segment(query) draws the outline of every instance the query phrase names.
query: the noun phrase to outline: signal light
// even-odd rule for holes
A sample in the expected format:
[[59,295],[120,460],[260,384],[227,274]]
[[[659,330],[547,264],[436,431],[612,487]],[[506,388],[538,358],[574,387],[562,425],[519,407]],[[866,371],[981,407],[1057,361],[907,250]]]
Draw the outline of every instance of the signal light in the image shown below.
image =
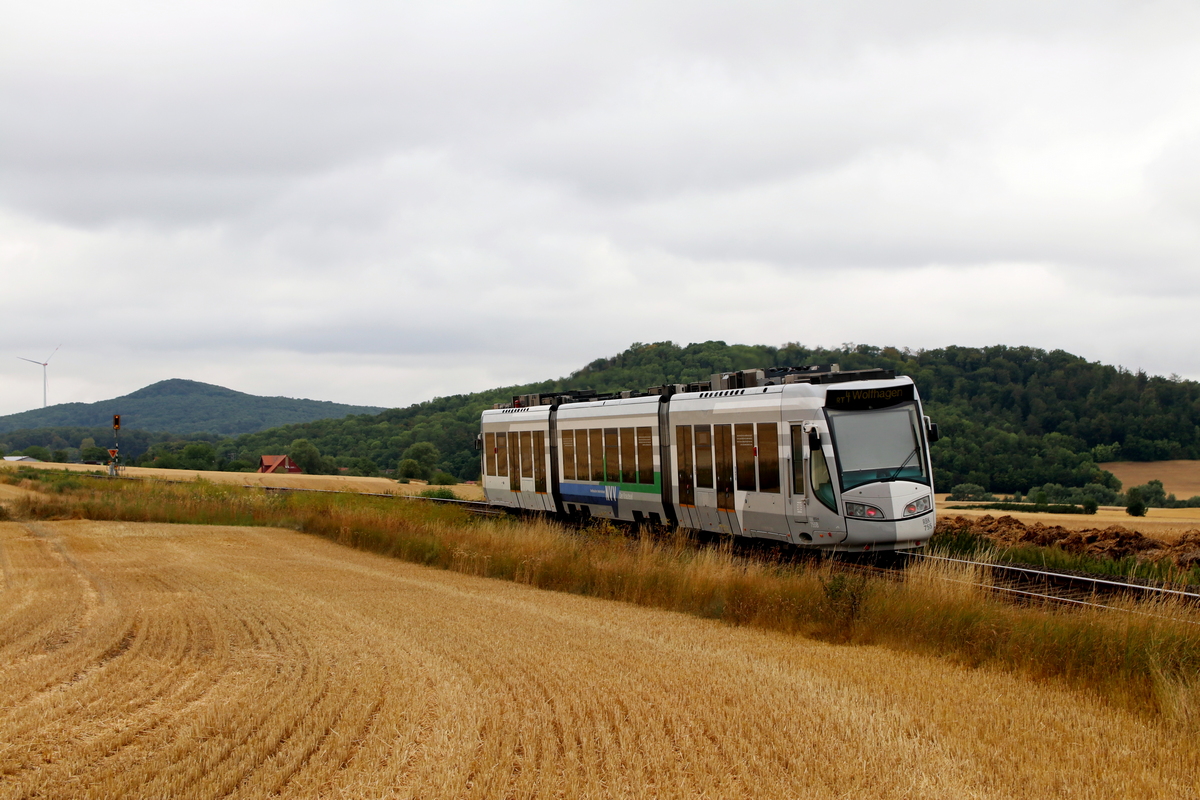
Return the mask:
[[120,414],[113,414],[113,430],[120,430]]

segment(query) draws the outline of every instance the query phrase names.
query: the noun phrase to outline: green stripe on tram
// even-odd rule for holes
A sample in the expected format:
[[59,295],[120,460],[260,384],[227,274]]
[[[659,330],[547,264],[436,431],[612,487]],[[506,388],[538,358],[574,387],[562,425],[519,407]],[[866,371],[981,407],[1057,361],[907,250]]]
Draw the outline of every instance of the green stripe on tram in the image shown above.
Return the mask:
[[657,471],[654,474],[654,485],[648,484],[601,481],[599,485],[606,486],[613,486],[618,487],[619,491],[626,492],[654,494],[661,494],[661,473]]

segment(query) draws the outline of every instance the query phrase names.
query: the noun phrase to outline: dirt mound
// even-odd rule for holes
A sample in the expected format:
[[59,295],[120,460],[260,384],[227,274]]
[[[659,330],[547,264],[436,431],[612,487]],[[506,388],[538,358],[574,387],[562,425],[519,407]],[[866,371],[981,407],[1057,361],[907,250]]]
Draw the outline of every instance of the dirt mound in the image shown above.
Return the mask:
[[1181,567],[1188,568],[1200,563],[1200,530],[1190,530],[1170,543],[1118,525],[1080,530],[1069,530],[1059,525],[1048,525],[1038,522],[1027,524],[1011,516],[1005,515],[998,518],[987,515],[981,517],[957,516],[938,520],[938,533],[951,533],[964,530],[986,538],[1002,546],[1030,545],[1059,547],[1070,552],[1115,559],[1132,556],[1142,560],[1156,560],[1168,558]]

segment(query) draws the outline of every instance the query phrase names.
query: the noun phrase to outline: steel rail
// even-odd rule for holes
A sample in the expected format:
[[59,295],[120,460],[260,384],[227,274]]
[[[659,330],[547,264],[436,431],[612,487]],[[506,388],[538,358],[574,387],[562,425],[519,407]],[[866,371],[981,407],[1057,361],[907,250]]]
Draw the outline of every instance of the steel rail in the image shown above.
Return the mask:
[[[958,564],[1013,576],[1011,585],[965,581],[947,577],[937,578],[946,582],[972,586],[1020,601],[1045,601],[1074,606],[1120,611],[1162,618],[1179,619],[1093,601],[1097,595],[1133,595],[1141,592],[1144,596],[1156,596],[1200,604],[1200,594],[1180,590],[1097,577],[1040,570],[1034,568],[905,551],[896,552],[906,558]],[[482,501],[425,497],[413,495],[265,486],[252,484],[225,484],[242,488],[269,491],[336,494],[422,501],[455,505],[475,514],[486,515],[501,515],[522,510],[494,506]],[[899,569],[841,562],[838,569],[900,580],[903,574]],[[128,476],[113,476],[82,473],[78,477],[177,484],[192,483],[196,481]],[[1041,582],[1047,590],[1057,583],[1067,583],[1062,593],[1032,591],[1028,585]],[[1076,592],[1086,592],[1090,599],[1066,596],[1073,583]],[[1080,584],[1091,586],[1090,591],[1078,588]]]
[[1093,595],[1103,592],[1112,594],[1119,593],[1154,595],[1193,602],[1200,602],[1200,593],[1190,592],[1171,588],[1090,576],[1040,570],[1032,567],[986,562],[921,553],[906,553],[907,557],[925,560],[954,563],[1017,575],[1028,581],[1042,581],[1048,584],[1056,582],[1078,585],[1091,585]]

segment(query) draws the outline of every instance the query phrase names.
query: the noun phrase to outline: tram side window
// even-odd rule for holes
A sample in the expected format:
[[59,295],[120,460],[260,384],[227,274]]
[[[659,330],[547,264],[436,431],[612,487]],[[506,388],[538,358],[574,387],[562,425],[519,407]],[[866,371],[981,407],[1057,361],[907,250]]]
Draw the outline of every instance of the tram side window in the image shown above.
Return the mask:
[[642,484],[654,485],[653,447],[652,428],[648,427],[640,427],[636,429],[637,439],[637,446],[638,482]]
[[676,443],[678,462],[679,499],[681,505],[693,506],[695,504],[693,476],[692,431],[691,426],[681,425],[676,427]]
[[778,429],[776,423],[757,423],[759,483],[759,491],[766,493],[780,493],[780,481],[778,455]]
[[489,476],[493,476],[497,475],[496,466],[496,438],[494,433],[489,432],[484,434],[485,464],[485,474]]
[[577,480],[590,480],[591,471],[589,458],[588,441],[588,430],[577,430],[575,433],[575,472]]
[[501,477],[507,477],[508,473],[508,461],[507,436],[503,433],[499,433],[495,435],[495,445],[496,453],[495,460],[496,474]]
[[619,457],[619,429],[603,429],[604,437],[604,447],[605,475],[604,480],[614,482],[620,482]]
[[620,428],[621,482],[628,483],[636,483],[638,478],[636,459],[636,440],[634,428]]
[[508,474],[510,479],[510,486],[515,486],[519,487],[520,483],[521,468],[519,432],[509,431],[507,435],[509,464]]
[[562,440],[563,480],[575,480],[575,445],[574,443],[575,435],[574,431],[563,431],[561,434]]
[[734,425],[734,436],[737,489],[741,491],[756,491],[756,486],[754,442],[754,425],[750,423],[740,423]]
[[712,435],[710,425],[695,425],[696,464],[696,484],[697,488],[713,489]]
[[791,426],[792,484],[792,494],[799,496],[805,495],[803,467],[803,455],[802,445],[804,436],[802,426]]
[[599,429],[593,429],[589,431],[589,439],[591,459],[591,480],[598,482],[604,480],[604,453],[603,430]]
[[535,492],[546,492],[546,453],[544,431],[539,431],[532,432],[534,485]]
[[520,474],[522,478],[533,478],[533,466],[531,433],[527,430],[520,433]]
[[812,449],[810,458],[811,466],[811,483],[814,495],[827,507],[836,513],[836,503],[831,479],[825,455],[822,449]]

